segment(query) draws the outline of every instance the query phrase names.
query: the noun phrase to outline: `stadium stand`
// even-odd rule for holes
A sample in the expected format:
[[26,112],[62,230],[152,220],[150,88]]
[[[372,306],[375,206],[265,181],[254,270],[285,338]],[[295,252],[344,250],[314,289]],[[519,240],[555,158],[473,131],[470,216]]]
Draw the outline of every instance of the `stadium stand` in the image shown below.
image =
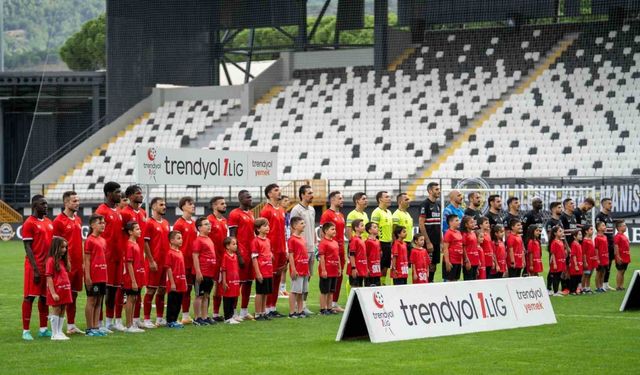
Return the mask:
[[469,141],[464,143],[433,173],[432,177],[468,177],[475,174],[484,177],[543,177],[576,176],[580,177],[640,175],[636,156],[640,150],[639,138],[631,136],[640,130],[636,120],[640,108],[637,98],[637,86],[640,81],[640,24],[635,22],[620,26],[586,27],[575,42],[551,68],[545,71],[525,92],[513,94],[500,110],[487,121]]

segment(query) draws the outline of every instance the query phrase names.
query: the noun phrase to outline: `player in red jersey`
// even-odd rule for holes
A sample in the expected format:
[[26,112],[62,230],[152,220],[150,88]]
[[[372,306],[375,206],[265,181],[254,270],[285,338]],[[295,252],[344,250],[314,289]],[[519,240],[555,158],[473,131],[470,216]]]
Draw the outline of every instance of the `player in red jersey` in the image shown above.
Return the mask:
[[411,254],[410,255],[410,262],[412,269],[412,284],[425,284],[429,282],[429,274],[430,258],[427,250],[425,247],[425,238],[423,234],[419,233],[414,235]]
[[[228,234],[228,230],[227,221],[223,215],[226,213],[226,202],[224,198],[220,196],[215,196],[210,201],[210,206],[212,213],[207,218],[211,225],[211,231],[209,235],[214,244],[216,255],[216,259],[221,260],[224,258],[225,252],[224,241]],[[219,287],[214,290],[213,305],[213,321],[222,321],[225,320],[218,315],[222,300],[222,291]],[[219,279],[219,269],[221,266],[221,262],[217,262],[214,278],[217,282]]]
[[22,307],[23,339],[29,341],[33,339],[29,329],[34,298],[39,297],[38,304],[40,330],[39,337],[51,337],[51,332],[47,327],[48,309],[46,303],[46,292],[45,263],[53,235],[53,224],[47,217],[48,203],[43,195],[34,195],[31,200],[32,215],[27,218],[22,227],[22,236],[26,255],[24,265],[24,286]]
[[[164,299],[166,292],[165,286],[166,282],[166,270],[164,266],[166,255],[169,249],[169,241],[168,237],[170,229],[169,222],[162,217],[166,214],[166,204],[163,198],[155,197],[150,201],[151,213],[151,218],[147,220],[144,233],[145,271],[147,275],[147,281],[146,292],[144,297],[143,308],[144,319],[143,328],[153,328],[154,326],[163,326],[167,324],[164,318]],[[151,311],[154,294],[155,296],[156,314],[157,316],[155,325],[151,321]]]
[[82,220],[77,214],[80,203],[77,193],[73,191],[68,191],[63,194],[63,200],[64,210],[54,219],[53,224],[54,228],[53,235],[64,238],[68,244],[68,250],[67,255],[70,261],[70,265],[69,276],[71,285],[72,297],[72,302],[66,306],[67,316],[67,334],[85,334],[75,325],[76,307],[76,303],[78,292],[82,291],[83,275],[83,259],[82,236]]
[[475,232],[476,222],[473,216],[464,215],[461,224],[463,239],[463,257],[464,261],[463,276],[463,280],[477,280],[478,269],[480,265],[480,258],[478,250],[478,241]]
[[196,227],[198,231],[198,235],[193,244],[192,250],[193,272],[195,276],[195,281],[194,285],[195,289],[194,312],[194,325],[201,326],[212,325],[217,323],[208,317],[208,310],[211,292],[214,285],[214,276],[219,263],[216,257],[216,253],[213,242],[209,237],[211,229],[211,225],[206,217],[201,217],[196,220]]
[[188,196],[180,199],[178,205],[182,213],[182,217],[178,218],[172,229],[178,231],[182,234],[182,245],[180,249],[183,254],[187,283],[187,292],[183,294],[182,303],[182,324],[191,324],[193,321],[189,315],[189,311],[191,302],[191,292],[194,282],[192,251],[193,243],[197,236],[197,231],[193,217],[195,210],[195,204],[193,198]]
[[184,263],[184,258],[180,248],[182,245],[182,234],[174,230],[169,233],[170,248],[167,252],[164,267],[166,271],[167,278],[166,285],[166,289],[168,293],[167,302],[167,328],[185,328],[182,324],[177,321],[182,303],[183,294],[187,292],[187,286]]
[[363,287],[365,280],[369,275],[368,271],[366,247],[365,242],[361,237],[365,229],[365,225],[363,219],[355,219],[351,224],[351,239],[349,243],[349,263],[350,267],[349,280],[351,287]]
[[69,340],[62,330],[66,306],[72,302],[71,285],[68,272],[70,268],[68,256],[68,243],[63,237],[53,236],[52,243],[48,255],[45,266],[47,290],[47,305],[52,308],[52,312],[49,317],[51,321],[52,331],[51,340]]
[[252,210],[252,198],[250,193],[246,190],[241,190],[238,194],[239,207],[231,211],[229,215],[228,222],[230,236],[235,237],[238,242],[238,258],[240,269],[241,295],[241,311],[239,317],[245,320],[253,320],[254,318],[248,311],[248,306],[250,298],[254,273],[251,258],[251,248],[255,237],[254,226],[254,218]]
[[405,227],[401,226],[394,226],[393,233],[394,241],[392,247],[391,274],[394,285],[406,285],[408,276],[408,253],[405,239],[407,235],[407,231]]
[[380,262],[381,258],[381,248],[380,243],[377,238],[378,232],[378,224],[369,221],[365,226],[365,230],[368,234],[367,240],[365,242],[366,251],[367,253],[368,277],[365,281],[365,286],[380,286],[381,268]]
[[616,290],[620,291],[624,290],[624,275],[631,261],[630,254],[630,243],[628,238],[625,234],[627,227],[624,220],[617,220],[615,223],[617,233],[614,238],[614,253],[617,272],[616,279],[617,286]]
[[291,292],[289,296],[289,305],[290,309],[289,318],[306,318],[304,311],[304,304],[303,297],[305,293],[308,293],[309,269],[309,258],[307,252],[307,245],[303,234],[306,224],[302,217],[296,216],[291,219],[291,226],[292,234],[288,241],[288,252],[291,280]]
[[[286,251],[285,224],[285,218],[286,214],[284,208],[280,206],[279,201],[281,197],[280,187],[276,184],[270,184],[265,189],[264,193],[267,201],[260,213],[260,217],[266,218],[269,223],[269,232],[268,236],[273,254],[274,258],[273,269],[273,291],[268,297],[266,303],[266,313],[271,317],[284,317],[276,309],[281,279],[282,275],[287,263]],[[264,274],[263,277],[268,277]]]
[[326,315],[337,314],[338,312],[331,308],[332,297],[336,287],[337,279],[340,273],[339,246],[335,240],[336,230],[335,225],[331,222],[327,222],[322,225],[323,237],[319,244],[318,249],[319,262],[318,271],[320,278],[319,282],[320,294],[320,315]]
[[273,292],[273,253],[271,250],[271,241],[269,241],[268,236],[270,229],[267,219],[261,217],[255,220],[254,227],[257,234],[252,243],[251,248],[251,253],[252,265],[254,269],[256,281],[256,288],[255,307],[256,315],[255,320],[272,320],[266,310],[266,304],[267,296]]
[[[121,320],[121,310],[123,299],[121,287],[122,283],[124,249],[126,248],[127,237],[123,230],[123,224],[120,210],[118,207],[122,199],[122,195],[119,184],[115,182],[108,182],[104,185],[103,190],[105,197],[105,201],[96,209],[95,213],[104,217],[105,221],[105,229],[102,235],[107,244],[107,290],[105,298],[106,314],[106,321],[105,328],[108,330],[116,329],[123,332],[125,328]],[[115,314],[115,309],[117,303],[119,306],[120,314]]]
[[445,266],[447,281],[459,281],[463,258],[463,237],[459,230],[460,224],[460,220],[456,214],[452,214],[445,217],[449,227],[443,238],[443,258]]
[[509,265],[508,269],[509,277],[520,277],[524,266],[524,244],[521,236],[522,232],[522,224],[520,220],[516,219],[511,219],[509,222],[509,227],[510,231],[507,235],[506,245]]
[[87,295],[87,300],[85,308],[85,314],[87,327],[86,336],[104,336],[107,332],[100,329],[99,322],[99,317],[103,299],[106,292],[107,272],[106,252],[107,246],[106,241],[100,236],[105,228],[105,224],[104,217],[95,214],[90,217],[89,222],[91,232],[88,236],[85,242],[83,258],[85,290]]
[[230,324],[238,324],[240,320],[234,318],[234,311],[240,291],[239,266],[236,253],[237,251],[237,240],[232,237],[226,237],[223,241],[222,245],[226,251],[223,256],[220,268],[221,284],[222,284],[221,288],[223,296],[224,314],[225,323]]
[[345,226],[345,219],[343,215],[340,211],[343,207],[343,197],[341,193],[337,191],[329,193],[329,199],[330,207],[321,216],[320,221],[320,225],[330,222],[334,224],[336,229],[336,232],[334,240],[338,243],[340,261],[339,274],[336,280],[335,292],[333,294],[331,308],[337,312],[343,312],[344,310],[338,303],[342,284],[344,267],[346,263],[344,242]]

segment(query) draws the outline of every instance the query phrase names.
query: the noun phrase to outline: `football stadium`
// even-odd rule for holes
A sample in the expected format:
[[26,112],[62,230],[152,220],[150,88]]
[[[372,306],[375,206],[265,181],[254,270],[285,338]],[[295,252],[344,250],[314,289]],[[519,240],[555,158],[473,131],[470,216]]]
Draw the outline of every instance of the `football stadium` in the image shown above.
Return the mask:
[[637,373],[640,346],[640,147],[640,1],[629,0],[0,0],[0,317],[1,373],[260,373],[552,373],[586,371],[607,374]]

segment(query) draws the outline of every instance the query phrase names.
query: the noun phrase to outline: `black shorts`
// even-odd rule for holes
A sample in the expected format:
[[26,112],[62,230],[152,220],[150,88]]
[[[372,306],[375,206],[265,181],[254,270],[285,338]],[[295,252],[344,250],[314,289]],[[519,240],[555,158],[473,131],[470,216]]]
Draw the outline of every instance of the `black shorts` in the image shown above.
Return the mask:
[[273,280],[270,276],[269,278],[263,278],[263,281],[261,282],[256,279],[256,294],[267,295],[271,294],[273,291]]
[[608,267],[609,267],[608,265],[604,266],[606,265],[600,265],[597,267],[597,271],[602,272],[606,272]]
[[393,285],[407,285],[407,278],[394,278],[393,281]]
[[391,255],[392,243],[386,242],[380,242],[381,249],[382,253],[381,255],[380,264],[381,268],[386,269],[390,268],[391,264]]
[[349,279],[349,283],[351,287],[364,287],[365,277],[358,277],[354,278],[350,276]]
[[[451,271],[447,273],[447,280],[452,281],[457,281],[460,279],[461,269],[461,264],[452,264]],[[445,265],[444,267],[443,265],[443,269],[446,269]]]
[[89,297],[95,297],[104,296],[106,293],[106,283],[95,283],[90,287],[89,287],[85,284],[86,295]]
[[369,277],[365,278],[365,286],[380,286],[380,277],[378,276],[376,277]]
[[124,294],[127,296],[139,296],[141,293],[140,289],[136,290],[130,289],[124,289]]
[[319,286],[321,294],[328,294],[333,293],[336,291],[337,279],[336,277],[330,277],[324,278],[320,277],[319,280]]
[[207,277],[203,277],[203,280],[198,284],[196,281],[195,286],[195,295],[197,296],[201,296],[210,295],[211,292],[213,288],[213,284],[214,284],[213,278]]
[[622,271],[626,271],[628,267],[628,263],[616,263],[616,269]]

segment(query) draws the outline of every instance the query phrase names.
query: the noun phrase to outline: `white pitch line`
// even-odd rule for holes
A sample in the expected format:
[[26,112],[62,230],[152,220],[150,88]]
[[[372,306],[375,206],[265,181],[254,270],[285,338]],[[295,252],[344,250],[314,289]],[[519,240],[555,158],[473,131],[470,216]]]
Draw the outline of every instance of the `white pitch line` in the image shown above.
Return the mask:
[[585,318],[600,319],[604,320],[609,319],[621,319],[636,320],[640,320],[640,316],[636,317],[637,316],[609,316],[595,315],[573,314],[567,314],[557,313],[556,316],[565,317]]

